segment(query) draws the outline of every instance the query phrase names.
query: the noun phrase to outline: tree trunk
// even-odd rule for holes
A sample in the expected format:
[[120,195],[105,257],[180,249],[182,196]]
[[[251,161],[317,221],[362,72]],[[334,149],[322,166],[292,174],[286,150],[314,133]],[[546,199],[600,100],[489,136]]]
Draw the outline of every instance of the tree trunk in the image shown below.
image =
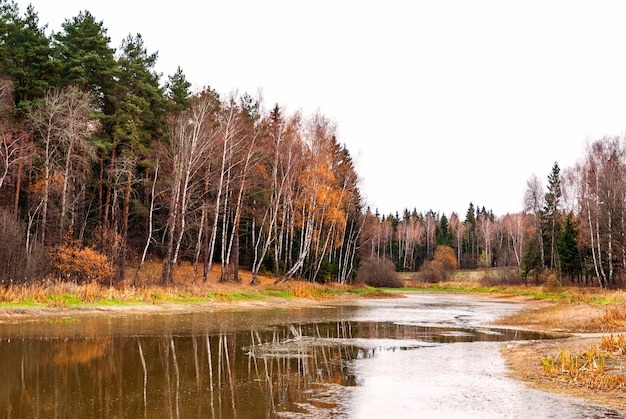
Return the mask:
[[147,235],[146,242],[144,247],[140,261],[133,280],[133,285],[135,288],[138,284],[140,272],[145,262],[146,257],[149,246],[152,240],[153,232],[153,219],[155,199],[156,185],[158,177],[159,167],[159,159],[157,158],[155,166],[154,178],[152,184],[150,194],[150,200]]

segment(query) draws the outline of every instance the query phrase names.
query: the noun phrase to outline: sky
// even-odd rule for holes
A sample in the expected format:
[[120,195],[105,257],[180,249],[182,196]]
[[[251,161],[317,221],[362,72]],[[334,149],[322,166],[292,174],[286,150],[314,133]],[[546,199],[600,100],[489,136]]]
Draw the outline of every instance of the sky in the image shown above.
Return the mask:
[[49,31],[60,31],[62,22],[86,10],[103,23],[115,49],[128,34],[141,34],[149,53],[158,52],[157,71],[168,77],[180,66],[196,91],[207,85],[224,95],[234,92],[261,93],[267,110],[277,103],[289,113],[300,111],[309,116],[319,111],[337,124],[337,140],[348,148],[355,162],[365,203],[382,214],[413,210],[465,215],[470,202],[503,215],[522,211],[527,179],[536,174],[544,183],[555,162],[564,170],[583,158],[587,144],[604,136],[624,136],[626,124],[626,1],[522,1],[440,0],[436,1],[242,0],[153,2],[141,0],[17,1],[21,12],[31,2]]

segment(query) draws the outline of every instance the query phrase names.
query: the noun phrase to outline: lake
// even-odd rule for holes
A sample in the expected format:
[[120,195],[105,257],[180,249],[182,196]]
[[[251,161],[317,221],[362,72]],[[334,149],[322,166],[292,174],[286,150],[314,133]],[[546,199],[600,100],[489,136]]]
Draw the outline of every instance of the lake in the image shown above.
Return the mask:
[[74,317],[0,322],[0,411],[7,417],[31,418],[70,417],[109,418],[176,418],[343,417],[347,418],[402,417],[514,418],[531,416],[549,418],[621,417],[626,413],[591,405],[581,400],[531,389],[509,377],[498,348],[506,341],[552,338],[539,333],[490,326],[491,321],[521,308],[517,303],[459,295],[410,294],[399,298],[354,301],[315,308],[287,310],[263,310],[169,314],[82,315]]

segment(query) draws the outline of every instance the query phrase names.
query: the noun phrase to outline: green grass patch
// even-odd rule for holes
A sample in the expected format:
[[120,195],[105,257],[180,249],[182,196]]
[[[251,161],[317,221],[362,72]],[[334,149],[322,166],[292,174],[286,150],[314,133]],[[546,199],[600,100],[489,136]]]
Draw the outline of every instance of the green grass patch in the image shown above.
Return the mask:
[[593,296],[591,302],[596,305],[606,306],[621,303],[625,301],[623,297],[609,296]]
[[358,295],[362,295],[375,294],[380,291],[379,290],[379,289],[373,287],[369,287],[365,287],[353,288],[349,290],[349,293]]
[[235,292],[209,292],[205,295],[211,300],[224,301],[230,302],[231,301],[258,300],[262,300],[263,296],[257,293],[248,292],[242,291],[237,291]]
[[286,290],[272,289],[266,289],[263,293],[263,294],[268,296],[281,298],[288,299],[293,299],[294,295],[290,293],[290,292]]
[[226,293],[226,294],[230,299],[234,301],[241,300],[262,300],[263,298],[261,294],[242,291],[238,291],[234,292]]
[[86,303],[82,304],[85,306],[92,307],[108,307],[125,306],[129,306],[138,303],[134,303],[130,301],[117,299],[107,299],[105,300],[99,300],[95,302],[91,303]]
[[83,303],[76,295],[67,293],[62,296],[66,306],[70,307],[74,307],[78,306],[83,305]]
[[40,303],[36,302],[31,299],[26,301],[10,302],[0,302],[0,309],[18,309],[22,308],[25,309],[32,308],[32,309],[45,307]]

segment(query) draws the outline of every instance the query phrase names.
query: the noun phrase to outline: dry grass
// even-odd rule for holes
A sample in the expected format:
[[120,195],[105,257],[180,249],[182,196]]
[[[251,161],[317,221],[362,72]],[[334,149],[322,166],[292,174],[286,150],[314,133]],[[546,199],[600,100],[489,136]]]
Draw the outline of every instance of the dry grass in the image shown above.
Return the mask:
[[259,275],[257,285],[250,285],[252,278],[251,271],[239,271],[240,282],[219,282],[220,274],[220,266],[214,266],[207,282],[203,282],[201,270],[195,276],[193,266],[188,263],[181,264],[175,269],[173,284],[161,286],[161,264],[157,262],[147,262],[140,273],[138,287],[132,286],[135,270],[129,269],[124,282],[110,286],[104,285],[93,282],[78,284],[70,282],[46,281],[24,285],[13,285],[6,287],[0,287],[0,307],[5,308],[20,307],[70,307],[90,305],[162,304],[166,303],[183,304],[195,303],[228,302],[246,300],[260,300],[274,298],[328,299],[348,295],[354,296],[360,293],[373,293],[373,290],[367,290],[336,284],[323,285],[292,280],[282,284],[275,284],[275,278]]
[[626,388],[626,377],[622,370],[622,366],[626,344],[626,336],[621,335],[603,337],[599,343],[592,345],[583,351],[573,351],[563,348],[557,357],[550,356],[542,358],[541,365],[543,372],[571,385],[579,386],[595,390],[622,390]]

